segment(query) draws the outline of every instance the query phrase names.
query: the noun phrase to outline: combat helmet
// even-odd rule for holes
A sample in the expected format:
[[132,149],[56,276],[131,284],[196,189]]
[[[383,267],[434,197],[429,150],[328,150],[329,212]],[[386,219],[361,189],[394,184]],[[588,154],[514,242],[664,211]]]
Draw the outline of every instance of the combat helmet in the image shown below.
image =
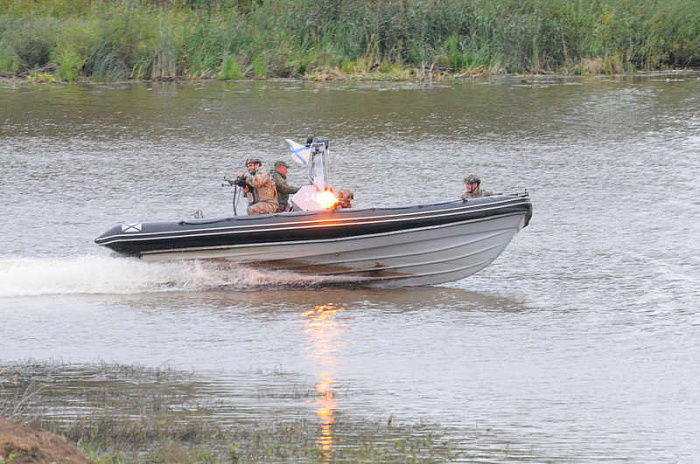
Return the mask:
[[474,183],[478,183],[476,184],[480,185],[480,179],[477,175],[473,174],[469,174],[464,180],[465,184],[470,183],[468,184]]
[[352,191],[348,189],[342,189],[337,192],[337,198],[340,200],[344,200],[349,201],[354,199],[354,195]]
[[245,160],[245,164],[246,166],[251,163],[256,163],[262,165],[262,162],[259,158],[255,157],[250,157]]

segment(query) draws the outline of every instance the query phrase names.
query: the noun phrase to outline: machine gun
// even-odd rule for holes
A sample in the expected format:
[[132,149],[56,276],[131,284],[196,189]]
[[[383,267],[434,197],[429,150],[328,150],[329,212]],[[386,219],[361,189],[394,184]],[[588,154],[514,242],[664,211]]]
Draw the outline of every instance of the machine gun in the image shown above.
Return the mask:
[[246,182],[247,176],[243,175],[245,176],[237,177],[235,179],[231,179],[224,177],[224,183],[221,184],[222,187],[228,187],[226,186],[234,187],[234,192],[232,200],[233,211],[235,216],[237,216],[237,204],[240,197],[240,192],[247,192],[249,187]]
[[222,188],[224,186],[237,186],[243,188],[249,187],[246,181],[247,180],[247,176],[243,175],[245,176],[238,177],[234,179],[230,179],[226,177],[224,177],[224,181],[228,183],[226,184],[222,184]]

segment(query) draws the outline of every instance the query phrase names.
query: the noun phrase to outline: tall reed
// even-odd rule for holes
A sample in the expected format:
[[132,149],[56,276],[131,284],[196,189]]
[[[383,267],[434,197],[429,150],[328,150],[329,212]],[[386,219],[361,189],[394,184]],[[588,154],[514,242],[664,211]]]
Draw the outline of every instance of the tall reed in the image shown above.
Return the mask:
[[311,77],[321,75],[395,75],[458,74],[498,72],[519,73],[559,72],[570,73],[646,70],[700,66],[700,3],[679,0],[210,0],[0,0],[0,74],[22,74],[48,65],[62,79],[119,80],[129,78],[164,79],[174,78]]

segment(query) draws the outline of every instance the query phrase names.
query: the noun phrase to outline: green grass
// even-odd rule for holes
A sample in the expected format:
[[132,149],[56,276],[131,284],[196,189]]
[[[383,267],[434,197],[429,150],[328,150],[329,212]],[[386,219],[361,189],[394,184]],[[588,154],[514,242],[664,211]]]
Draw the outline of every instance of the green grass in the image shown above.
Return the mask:
[[328,78],[390,74],[398,78],[426,78],[428,73],[445,76],[497,73],[584,73],[585,63],[601,61],[600,73],[700,66],[700,3],[683,0],[600,0],[592,2],[564,0],[294,0],[185,0],[181,1],[131,0],[0,0],[0,72],[4,74],[24,74],[52,63],[58,79],[66,81],[171,78],[220,78],[225,79],[324,76]]

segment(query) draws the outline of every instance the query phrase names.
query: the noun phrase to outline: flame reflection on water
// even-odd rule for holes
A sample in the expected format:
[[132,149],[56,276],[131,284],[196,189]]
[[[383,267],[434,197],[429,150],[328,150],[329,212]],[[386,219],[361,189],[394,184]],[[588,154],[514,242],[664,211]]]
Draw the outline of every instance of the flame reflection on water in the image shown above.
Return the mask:
[[315,386],[318,395],[314,401],[317,408],[316,414],[320,421],[320,434],[316,442],[323,457],[329,459],[332,453],[334,441],[333,426],[335,422],[334,412],[338,407],[334,391],[335,381],[335,373],[338,363],[338,350],[341,345],[339,338],[346,330],[345,326],[336,319],[336,314],[345,308],[334,303],[329,303],[321,305],[316,305],[314,309],[304,312],[306,333],[310,342],[310,355],[318,364],[319,371],[316,375],[318,381]]

